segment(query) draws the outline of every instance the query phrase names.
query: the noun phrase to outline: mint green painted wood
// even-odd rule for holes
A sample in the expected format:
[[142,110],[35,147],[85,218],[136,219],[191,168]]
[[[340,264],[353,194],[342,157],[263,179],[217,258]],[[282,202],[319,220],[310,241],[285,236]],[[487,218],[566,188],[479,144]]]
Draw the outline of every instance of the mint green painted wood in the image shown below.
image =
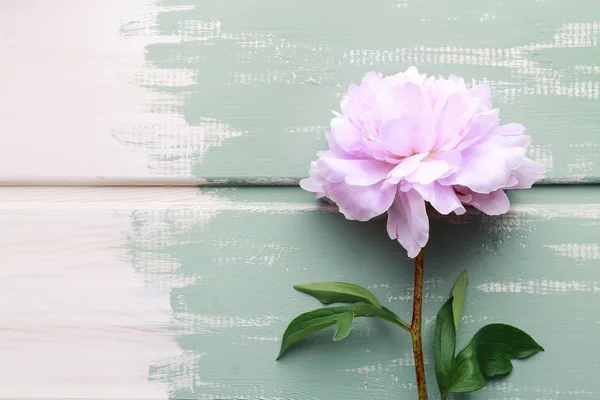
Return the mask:
[[[414,64],[429,74],[457,74],[470,79],[488,79],[493,87],[495,105],[500,108],[503,122],[523,122],[534,139],[530,155],[548,167],[547,182],[597,181],[600,176],[600,165],[595,162],[600,144],[600,125],[598,113],[600,94],[600,13],[594,0],[558,1],[465,1],[459,2],[398,0],[370,1],[314,0],[303,1],[257,0],[237,1],[235,5],[218,0],[166,0],[155,21],[136,18],[122,26],[124,38],[155,34],[169,42],[147,45],[147,65],[176,77],[186,72],[185,84],[174,84],[172,79],[141,82],[144,86],[175,98],[169,102],[159,101],[149,104],[155,112],[183,115],[189,125],[205,127],[208,121],[218,121],[221,140],[214,146],[189,142],[170,161],[176,172],[179,157],[193,160],[191,175],[203,178],[303,177],[308,173],[308,163],[325,144],[324,136],[333,110],[338,110],[340,97],[350,83],[358,81],[370,69],[392,74]],[[175,127],[115,131],[115,137],[149,153],[152,161],[164,156],[165,144],[179,134]]]
[[[409,336],[402,330],[378,321],[359,320],[347,339],[332,343],[333,328],[302,342],[276,363],[280,337],[289,321],[298,314],[321,305],[312,298],[294,291],[291,285],[313,281],[346,280],[368,287],[389,307],[408,320],[410,316],[412,288],[412,265],[400,245],[387,239],[383,220],[362,223],[346,221],[333,207],[313,201],[311,195],[294,188],[201,189],[196,205],[138,209],[131,214],[132,231],[122,251],[123,259],[148,281],[171,287],[172,322],[170,328],[184,354],[153,365],[149,370],[149,381],[166,384],[172,399],[281,399],[285,400],[364,399],[416,399]],[[507,216],[491,217],[473,212],[464,216],[444,217],[432,214],[431,241],[426,250],[424,326],[425,355],[431,398],[438,400],[433,372],[431,340],[435,315],[461,271],[467,268],[470,280],[461,325],[460,344],[480,327],[491,322],[511,323],[527,331],[546,348],[546,352],[516,363],[512,375],[467,398],[472,399],[597,399],[600,395],[600,384],[596,379],[600,365],[600,352],[596,344],[600,322],[600,187],[536,188],[512,194],[513,209]]]

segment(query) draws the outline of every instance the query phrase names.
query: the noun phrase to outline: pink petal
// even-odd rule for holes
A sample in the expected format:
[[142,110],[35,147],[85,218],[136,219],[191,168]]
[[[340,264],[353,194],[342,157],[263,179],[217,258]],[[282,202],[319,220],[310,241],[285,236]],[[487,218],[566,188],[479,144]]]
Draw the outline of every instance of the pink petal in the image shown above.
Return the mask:
[[463,161],[459,170],[446,178],[440,179],[440,183],[447,186],[456,185],[466,186],[475,192],[482,193],[489,193],[506,186],[510,179],[511,175],[511,171],[519,167],[523,162],[525,158],[525,149],[521,147],[505,147],[491,139],[476,144],[462,152]]
[[401,245],[407,250],[409,257],[414,258],[427,243],[429,236],[429,223],[423,198],[415,191],[403,192],[398,190],[394,201],[388,212],[387,230],[390,238],[398,240]]
[[465,210],[456,194],[454,189],[448,186],[444,186],[436,182],[426,185],[414,185],[414,189],[440,213],[446,215],[454,211],[458,214],[462,214]]
[[421,74],[419,73],[417,68],[413,66],[411,66],[406,70],[404,74],[407,80],[411,82],[416,83],[421,86],[426,78],[426,74]]
[[418,117],[410,116],[405,116],[400,119],[394,119],[385,124],[382,128],[381,135],[382,140],[388,150],[396,155],[406,157],[419,153],[428,152],[431,147],[431,126],[430,122]]
[[362,143],[362,147],[364,152],[373,158],[377,160],[384,161],[389,160],[391,154],[386,149],[380,138],[371,138],[363,135],[361,139]]
[[393,203],[396,190],[396,187],[392,186],[386,190],[382,190],[383,182],[368,186],[356,186],[341,182],[330,186],[327,191],[327,196],[338,205],[340,212],[349,220],[367,221],[387,211]]
[[529,189],[538,180],[542,178],[546,168],[540,163],[531,160],[527,158],[525,158],[521,166],[512,172],[511,179],[512,181],[507,184],[506,188],[515,189]]
[[423,160],[419,165],[417,169],[406,177],[406,181],[413,183],[417,183],[425,185],[429,184],[433,182],[442,176],[449,171],[449,167],[447,163],[443,161],[439,160]]
[[363,130],[363,126],[372,116],[372,111],[377,105],[376,97],[384,89],[382,85],[383,75],[373,72],[366,74],[359,86],[353,84],[348,87],[348,95],[341,101],[341,108],[344,116],[354,123],[359,130]]
[[515,147],[517,146],[525,148],[529,146],[531,140],[531,136],[525,135],[520,134],[518,135],[509,135],[511,136],[503,135],[494,135],[494,140],[498,143],[505,147]]
[[472,192],[471,195],[471,199],[468,204],[489,215],[500,215],[509,211],[510,207],[509,199],[503,190],[497,190],[488,194],[483,194]]
[[394,168],[389,175],[388,182],[392,184],[397,184],[405,177],[410,174],[418,168],[421,161],[424,158],[429,154],[424,153],[422,154],[416,154],[412,156],[405,158],[396,166]]
[[300,182],[300,187],[307,191],[316,193],[316,198],[320,198],[325,195],[323,186],[328,183],[322,176],[316,162],[311,162],[310,174],[309,178],[302,179]]
[[465,131],[459,143],[456,143],[455,147],[450,146],[455,143],[446,144],[443,148],[445,150],[451,148],[455,148],[460,151],[465,150],[474,144],[490,136],[497,129],[499,121],[499,111],[496,109],[484,112],[473,117]]
[[457,170],[462,162],[462,158],[460,152],[456,151],[452,151],[448,152],[436,152],[423,159],[414,172],[405,177],[408,182],[417,183],[424,185],[430,184],[436,180],[449,175]]
[[356,160],[327,157],[322,157],[317,162],[318,167],[323,177],[328,181],[332,183],[338,183],[344,181],[350,185],[365,186],[372,185],[383,180],[392,169],[394,165],[381,161],[369,159],[364,159]]
[[337,117],[332,119],[330,124],[331,128],[330,132],[327,138],[328,139],[329,147],[336,155],[342,156],[346,154],[352,155],[357,154],[362,154],[361,147],[361,140],[360,133],[354,125],[344,118]]
[[476,98],[469,96],[465,93],[458,92],[449,96],[439,113],[436,126],[436,140],[434,144],[434,149],[441,149],[448,150],[454,148],[461,138],[461,133],[479,107],[479,102]]
[[380,133],[381,138],[387,150],[399,156],[410,156],[416,153],[422,153],[430,151],[435,137],[433,112],[429,101],[421,86],[411,82],[408,82],[402,85],[398,85],[381,94],[378,98],[378,102],[381,108],[381,119],[383,123]]
[[494,132],[494,134],[507,135],[516,135],[521,134],[525,131],[525,127],[523,125],[516,123],[508,123],[510,124],[505,124],[497,127]]
[[462,92],[466,91],[466,85],[464,79],[457,76],[453,74],[450,74],[448,78],[448,81],[450,81],[456,84],[457,89]]
[[483,82],[473,86],[468,92],[475,97],[480,101],[481,105],[487,109],[491,109],[491,92],[490,87],[488,82]]

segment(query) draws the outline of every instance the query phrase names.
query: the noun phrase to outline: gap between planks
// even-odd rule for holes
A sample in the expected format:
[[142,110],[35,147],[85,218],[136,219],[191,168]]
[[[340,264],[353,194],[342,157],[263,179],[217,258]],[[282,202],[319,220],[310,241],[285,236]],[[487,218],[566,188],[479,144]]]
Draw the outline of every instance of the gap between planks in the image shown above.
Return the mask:
[[[66,178],[46,177],[24,178],[0,178],[0,187],[43,187],[47,186],[54,187],[290,187],[297,186],[302,178],[292,177],[279,177],[275,178],[269,177],[239,178],[211,178],[175,177],[169,177],[119,178],[83,177]],[[594,178],[569,177],[565,178],[549,178],[538,181],[534,186],[590,185],[600,185],[600,179]]]

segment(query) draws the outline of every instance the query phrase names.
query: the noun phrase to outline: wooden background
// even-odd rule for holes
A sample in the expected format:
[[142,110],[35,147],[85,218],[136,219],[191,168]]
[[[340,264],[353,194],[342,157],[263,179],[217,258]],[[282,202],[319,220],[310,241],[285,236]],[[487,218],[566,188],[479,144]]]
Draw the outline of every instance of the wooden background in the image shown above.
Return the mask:
[[523,122],[534,139],[528,155],[544,164],[549,172],[535,189],[511,194],[512,211],[503,217],[489,217],[473,212],[461,217],[432,216],[432,238],[426,254],[425,291],[425,353],[431,398],[437,400],[431,346],[434,317],[459,273],[468,268],[470,277],[460,339],[461,344],[480,327],[493,321],[514,324],[531,333],[547,351],[515,365],[514,373],[476,393],[453,398],[469,400],[600,399],[598,333],[600,329],[600,47],[600,3],[595,0],[466,0],[454,3],[443,0],[0,0],[0,303],[0,399],[190,399],[347,400],[416,398],[410,339],[400,331],[377,321],[362,320],[344,342],[331,343],[332,330],[315,336],[275,363],[282,332],[292,317],[319,304],[293,290],[291,285],[318,280],[344,280],[367,286],[401,316],[409,317],[412,292],[412,264],[398,244],[387,239],[382,221],[352,223],[295,186],[324,142],[324,132],[346,86],[371,70],[392,74],[413,65],[430,74],[457,74],[469,79],[489,79],[503,122]]

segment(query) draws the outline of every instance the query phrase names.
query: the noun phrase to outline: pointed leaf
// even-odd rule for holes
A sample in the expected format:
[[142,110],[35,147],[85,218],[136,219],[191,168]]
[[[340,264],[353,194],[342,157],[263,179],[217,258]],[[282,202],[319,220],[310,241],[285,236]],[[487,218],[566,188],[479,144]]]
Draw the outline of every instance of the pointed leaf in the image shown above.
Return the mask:
[[500,375],[507,375],[512,369],[511,359],[521,359],[545,350],[526,333],[515,327],[503,324],[490,324],[480,329],[466,346],[459,352],[454,363],[454,367],[449,380],[449,391],[454,393],[475,391],[485,386],[485,379]]
[[311,334],[333,325],[337,325],[335,334],[332,340],[337,341],[347,337],[351,329],[354,317],[377,317],[393,323],[408,331],[408,325],[398,317],[395,313],[384,307],[381,308],[375,305],[366,303],[359,302],[352,305],[330,307],[317,309],[300,315],[291,321],[283,335],[281,348],[277,359],[279,359],[293,344]]
[[456,393],[476,391],[486,386],[485,376],[481,372],[477,358],[477,354],[475,350],[475,346],[466,345],[453,362],[453,366],[452,370],[449,374],[447,384],[446,393],[452,392]]
[[357,302],[363,302],[372,304],[378,307],[382,307],[380,303],[373,293],[366,289],[357,285],[341,282],[318,282],[293,286],[295,289],[302,292],[310,295],[316,298],[324,304],[329,304],[339,302],[348,302],[352,303]]
[[434,360],[436,377],[439,389],[443,399],[447,397],[449,390],[450,375],[452,371],[456,341],[456,331],[453,313],[453,299],[452,297],[442,306],[437,315],[434,336]]
[[320,330],[333,325],[337,323],[340,316],[349,312],[352,313],[352,306],[336,306],[338,307],[323,308],[317,309],[300,315],[291,321],[283,335],[281,348],[277,360],[288,350],[291,345],[307,336]]
[[351,311],[349,311],[339,315],[337,322],[336,331],[333,338],[333,341],[338,341],[343,339],[348,336],[351,330],[354,318],[354,313]]
[[464,300],[465,293],[468,282],[467,275],[466,271],[464,271],[459,277],[454,284],[452,291],[452,295],[453,299],[452,308],[455,328],[457,337],[458,335],[458,330],[460,319],[461,319]]
[[380,308],[374,305],[365,303],[355,303],[353,306],[355,316],[375,317],[383,319],[387,321],[395,324],[408,331],[409,331],[408,326],[405,322],[400,319],[399,316],[394,313],[385,307]]

